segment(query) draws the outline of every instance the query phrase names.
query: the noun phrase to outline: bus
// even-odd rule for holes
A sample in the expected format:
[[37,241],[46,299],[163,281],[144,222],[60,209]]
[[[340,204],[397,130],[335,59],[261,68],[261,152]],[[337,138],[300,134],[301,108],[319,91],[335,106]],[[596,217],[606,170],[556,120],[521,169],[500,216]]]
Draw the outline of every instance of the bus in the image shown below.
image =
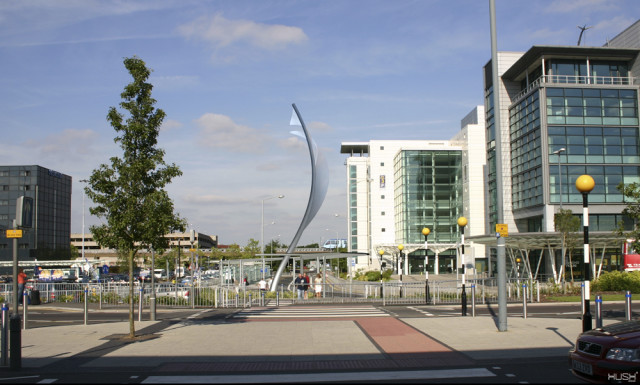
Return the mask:
[[636,271],[640,270],[640,255],[633,247],[633,240],[629,239],[624,242],[622,248],[622,258],[621,269],[624,271]]

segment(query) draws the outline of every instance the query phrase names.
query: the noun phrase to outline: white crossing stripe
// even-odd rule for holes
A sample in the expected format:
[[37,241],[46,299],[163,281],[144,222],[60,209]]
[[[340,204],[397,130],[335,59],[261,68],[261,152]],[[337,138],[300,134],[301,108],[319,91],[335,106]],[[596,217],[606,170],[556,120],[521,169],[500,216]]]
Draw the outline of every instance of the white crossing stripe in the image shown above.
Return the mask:
[[372,307],[334,307],[320,306],[318,307],[297,307],[275,308],[259,308],[245,309],[235,314],[230,318],[240,318],[244,319],[249,318],[324,318],[355,317],[388,317],[390,315],[382,310]]
[[[323,382],[377,381],[394,382],[400,380],[422,380],[487,377],[496,377],[494,373],[485,368],[470,368],[466,369],[444,369],[409,371],[392,371],[315,373],[311,376],[307,375],[304,379],[304,383]],[[211,375],[191,376],[187,375],[173,376],[150,376],[143,380],[142,384],[176,384],[180,383],[199,384],[225,383],[229,384],[254,383],[301,383],[301,374],[261,374],[249,375],[245,373],[240,375]]]
[[427,316],[434,316],[433,314],[418,308],[408,306],[407,308],[418,312],[423,314]]

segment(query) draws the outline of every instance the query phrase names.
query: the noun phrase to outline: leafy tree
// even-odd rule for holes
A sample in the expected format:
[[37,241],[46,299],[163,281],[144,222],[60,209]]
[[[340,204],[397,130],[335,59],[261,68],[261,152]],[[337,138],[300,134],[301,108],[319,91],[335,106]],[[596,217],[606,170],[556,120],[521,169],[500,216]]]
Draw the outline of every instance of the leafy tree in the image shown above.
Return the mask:
[[242,258],[256,258],[256,254],[258,254],[261,252],[260,245],[259,241],[252,238],[250,238],[247,244],[244,248],[243,250],[243,254]]
[[[580,228],[580,218],[574,215],[571,209],[561,209],[554,217],[554,222],[555,230],[561,234],[562,244],[561,266],[556,283],[560,280],[562,281],[563,290],[566,290],[566,285],[565,272],[567,247],[568,245],[572,247],[575,243],[576,235]],[[569,256],[569,263],[571,267],[571,276],[573,282],[573,270],[571,262],[571,253]],[[552,264],[555,270],[555,262]]]
[[640,228],[637,226],[640,221],[640,184],[636,182],[625,185],[624,183],[620,183],[616,188],[621,191],[625,199],[626,206],[621,213],[632,221],[632,227],[622,221],[618,224],[617,234],[633,240],[632,244],[633,250],[640,250]]
[[[183,174],[175,164],[167,165],[163,160],[164,150],[157,148],[157,139],[165,113],[160,109],[153,108],[156,100],[151,97],[152,85],[147,82],[150,72],[142,60],[135,56],[124,60],[124,65],[133,78],[121,94],[122,101],[119,106],[130,113],[126,119],[114,106],[109,109],[107,119],[118,135],[113,139],[123,149],[123,157],[110,157],[110,164],[102,164],[92,172],[85,192],[96,206],[90,208],[90,213],[104,219],[107,223],[91,226],[91,231],[96,241],[102,246],[116,249],[127,258],[130,287],[130,298],[134,297],[133,275],[135,254],[142,249],[152,247],[156,250],[164,250],[168,248],[168,239],[163,236],[175,228],[184,231],[186,221],[174,213],[173,203],[164,188],[173,178]],[[135,338],[134,313],[134,302],[130,300],[129,307],[129,338]]]

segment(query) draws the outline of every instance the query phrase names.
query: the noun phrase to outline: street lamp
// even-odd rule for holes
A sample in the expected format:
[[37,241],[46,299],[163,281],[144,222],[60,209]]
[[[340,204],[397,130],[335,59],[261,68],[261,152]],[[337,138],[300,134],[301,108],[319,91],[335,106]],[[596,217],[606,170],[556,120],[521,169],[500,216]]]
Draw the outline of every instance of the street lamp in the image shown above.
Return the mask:
[[429,302],[429,285],[428,256],[428,242],[427,238],[430,233],[430,229],[426,227],[422,229],[422,234],[424,235],[425,241],[425,295],[425,299],[427,305]]
[[465,266],[466,268],[464,249],[464,228],[468,223],[466,218],[463,216],[458,218],[457,222],[460,228],[461,236],[461,251],[462,273],[462,292],[461,296],[462,306],[462,316],[467,316],[467,306],[466,287],[465,289],[466,281],[466,277]]
[[[86,194],[83,188],[82,203],[82,253],[81,253],[83,262],[85,259],[85,196]],[[86,183],[90,182],[89,181],[85,179],[81,179],[83,180],[79,180],[79,182]]]
[[402,244],[398,245],[399,252],[398,261],[398,269],[400,282],[400,286],[399,297],[402,298],[402,277],[403,271],[402,267],[403,259],[402,252],[404,248],[405,247]]
[[592,329],[592,317],[590,311],[590,262],[589,239],[588,226],[589,222],[588,205],[588,194],[592,191],[595,186],[595,181],[590,175],[582,175],[576,179],[575,185],[578,191],[582,194],[583,200],[583,218],[584,240],[584,264],[583,268],[584,276],[584,313],[582,318],[583,324],[583,332],[585,332]]
[[266,278],[265,277],[264,272],[265,274],[265,269],[264,248],[264,203],[265,201],[270,199],[277,198],[281,199],[285,197],[282,194],[277,196],[273,196],[262,199],[262,206],[261,227],[261,247],[262,269],[261,267],[262,275],[262,279]]
[[380,296],[382,298],[384,298],[383,287],[383,277],[382,275],[383,273],[382,258],[384,254],[385,253],[383,249],[379,249],[378,253],[380,257],[380,275],[381,273],[380,282],[380,291],[381,289]]
[[557,155],[558,170],[559,178],[559,192],[560,198],[559,202],[560,210],[562,210],[563,197],[562,196],[562,177],[560,163],[560,158],[561,160],[560,153],[567,151],[565,150],[567,149],[563,147],[553,152],[553,154]]

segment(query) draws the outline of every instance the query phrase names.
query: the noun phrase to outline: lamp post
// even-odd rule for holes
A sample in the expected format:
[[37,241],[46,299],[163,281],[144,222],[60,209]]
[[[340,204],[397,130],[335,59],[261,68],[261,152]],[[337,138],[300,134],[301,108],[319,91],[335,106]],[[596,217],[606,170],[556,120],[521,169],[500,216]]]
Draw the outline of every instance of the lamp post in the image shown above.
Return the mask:
[[466,287],[465,289],[466,283],[466,274],[465,269],[466,265],[465,261],[464,242],[464,228],[467,224],[467,219],[463,216],[458,218],[457,222],[460,228],[461,236],[461,251],[462,273],[462,291],[461,295],[462,309],[462,316],[467,316],[467,306]]
[[[82,251],[81,253],[83,262],[85,259],[85,196],[86,194],[83,188],[82,203]],[[85,179],[81,179],[83,180],[79,180],[79,182],[86,183],[90,182],[89,181]]]
[[426,227],[422,229],[422,234],[424,235],[425,241],[425,299],[427,305],[429,302],[429,282],[428,259],[428,236],[430,233],[430,229]]
[[402,265],[404,261],[403,260],[402,252],[404,248],[405,247],[402,244],[398,245],[399,254],[398,259],[398,268],[400,283],[399,297],[402,298],[402,283],[403,265]]
[[583,328],[583,332],[585,332],[592,329],[592,317],[590,311],[590,260],[589,239],[588,226],[589,222],[588,211],[588,194],[592,191],[595,186],[595,181],[590,175],[582,175],[576,179],[575,185],[578,191],[582,194],[583,200],[583,218],[584,240],[584,264],[583,268],[584,282],[584,313],[582,318]]
[[261,255],[262,260],[261,269],[262,273],[261,275],[263,280],[265,277],[265,269],[264,248],[264,203],[265,201],[270,199],[277,198],[281,199],[285,197],[282,194],[277,196],[273,196],[262,199],[262,206],[261,227],[261,251],[262,257]]
[[562,196],[562,176],[560,164],[560,155],[561,153],[566,151],[566,148],[563,147],[553,152],[553,154],[557,155],[558,170],[559,180],[559,202],[560,210],[562,210],[563,197]]
[[381,273],[380,282],[380,297],[383,298],[384,298],[383,287],[383,277],[382,275],[383,273],[382,258],[384,254],[384,250],[382,249],[381,248],[378,252],[378,253],[380,257],[380,275]]

